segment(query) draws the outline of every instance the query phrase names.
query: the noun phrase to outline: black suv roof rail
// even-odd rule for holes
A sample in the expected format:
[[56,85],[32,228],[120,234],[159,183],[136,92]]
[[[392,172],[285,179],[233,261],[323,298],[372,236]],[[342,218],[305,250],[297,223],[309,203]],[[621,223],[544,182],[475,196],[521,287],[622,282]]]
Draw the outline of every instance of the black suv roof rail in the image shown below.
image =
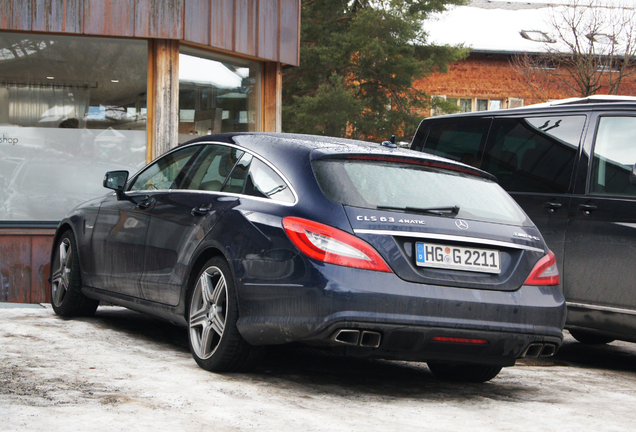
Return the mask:
[[528,105],[521,108],[531,108],[555,106],[600,103],[619,103],[632,102],[636,103],[636,97],[630,96],[602,95],[594,95],[583,98],[571,98],[551,101],[543,103]]

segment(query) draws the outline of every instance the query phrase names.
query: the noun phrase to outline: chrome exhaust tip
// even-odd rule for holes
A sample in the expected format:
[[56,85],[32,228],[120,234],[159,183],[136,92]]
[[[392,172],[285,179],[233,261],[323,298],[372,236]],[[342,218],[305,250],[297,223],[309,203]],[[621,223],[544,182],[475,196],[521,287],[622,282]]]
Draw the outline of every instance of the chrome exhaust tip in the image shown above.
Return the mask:
[[543,350],[544,346],[542,343],[531,343],[526,349],[522,355],[521,357],[530,358],[538,358]]
[[359,341],[360,337],[360,331],[352,329],[341,329],[336,331],[332,337],[332,340],[339,343],[350,345],[357,345]]
[[381,334],[377,332],[369,331],[363,331],[361,335],[360,346],[367,347],[376,348],[380,346],[381,338]]
[[556,352],[557,349],[555,344],[545,344],[544,348],[543,349],[540,354],[540,357],[549,357],[553,356]]

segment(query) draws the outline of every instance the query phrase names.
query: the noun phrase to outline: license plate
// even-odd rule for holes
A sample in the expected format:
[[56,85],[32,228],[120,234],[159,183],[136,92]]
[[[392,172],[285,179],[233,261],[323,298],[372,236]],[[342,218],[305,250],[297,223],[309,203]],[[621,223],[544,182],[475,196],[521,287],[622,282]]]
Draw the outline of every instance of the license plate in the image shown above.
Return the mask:
[[500,263],[500,254],[498,250],[461,247],[439,244],[416,242],[416,262],[417,266],[450,269],[498,274],[501,272]]

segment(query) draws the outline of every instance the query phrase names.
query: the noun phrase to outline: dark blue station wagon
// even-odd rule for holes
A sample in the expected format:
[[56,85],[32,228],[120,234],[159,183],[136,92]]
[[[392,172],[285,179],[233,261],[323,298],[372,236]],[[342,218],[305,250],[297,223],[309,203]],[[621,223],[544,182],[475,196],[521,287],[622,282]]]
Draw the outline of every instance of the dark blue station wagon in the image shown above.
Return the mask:
[[460,163],[417,152],[351,140],[300,135],[237,133],[204,136],[171,150],[131,177],[124,171],[108,172],[103,184],[113,192],[77,207],[60,223],[55,238],[51,265],[53,309],[61,316],[92,315],[102,300],[172,321],[189,328],[189,342],[194,359],[205,369],[218,372],[253,369],[268,345],[299,343],[345,355],[427,362],[433,374],[450,380],[487,381],[522,357],[552,356],[561,344],[566,310],[555,259],[534,224],[490,174]]

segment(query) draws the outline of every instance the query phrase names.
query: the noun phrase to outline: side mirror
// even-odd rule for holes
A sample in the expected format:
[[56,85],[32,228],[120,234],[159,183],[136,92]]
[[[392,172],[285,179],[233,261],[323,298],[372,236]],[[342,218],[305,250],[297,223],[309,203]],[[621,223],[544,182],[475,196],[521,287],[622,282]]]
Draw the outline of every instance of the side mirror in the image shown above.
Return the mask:
[[110,171],[105,174],[103,182],[103,186],[108,189],[115,190],[119,194],[123,193],[129,174],[129,171]]
[[632,168],[632,170],[629,176],[629,180],[630,184],[635,185],[636,185],[636,163]]

